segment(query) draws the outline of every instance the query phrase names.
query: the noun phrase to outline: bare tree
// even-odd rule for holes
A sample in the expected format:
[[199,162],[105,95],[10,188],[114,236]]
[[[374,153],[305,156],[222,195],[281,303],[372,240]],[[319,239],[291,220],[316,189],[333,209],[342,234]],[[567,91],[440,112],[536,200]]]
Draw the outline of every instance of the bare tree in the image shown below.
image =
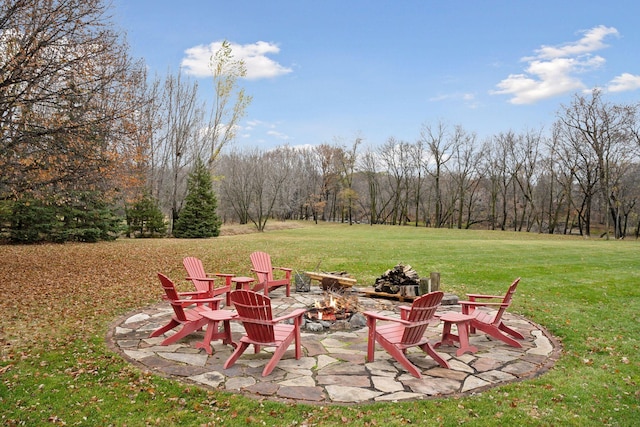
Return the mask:
[[200,137],[201,131],[205,126],[203,119],[204,115],[204,104],[199,100],[198,83],[185,78],[179,71],[177,74],[170,74],[165,78],[159,113],[162,126],[156,130],[154,137],[153,154],[155,180],[152,184],[152,194],[159,200],[164,209],[170,215],[170,227],[176,221],[186,194],[186,180],[190,169],[201,152]]
[[[614,237],[621,237],[621,228],[617,211],[618,197],[616,189],[625,172],[625,165],[629,163],[634,148],[632,142],[635,123],[635,110],[630,107],[612,105],[603,101],[600,90],[594,90],[589,98],[577,94],[570,105],[562,107],[559,120],[563,130],[562,137],[565,142],[583,161],[576,172],[577,176],[589,178],[584,187],[588,212],[590,212],[594,191],[598,191],[601,199],[609,213],[605,214],[605,237],[609,236],[610,220],[614,220]],[[590,235],[590,220],[587,224],[586,235]]]
[[244,115],[248,106],[253,98],[246,94],[244,88],[239,87],[237,79],[246,77],[246,67],[244,61],[234,59],[230,43],[224,40],[220,49],[212,56],[210,66],[212,70],[215,94],[213,107],[211,111],[211,116],[206,132],[206,136],[209,148],[208,163],[210,167],[220,153],[222,149],[235,139],[238,124]]
[[320,201],[324,206],[321,218],[323,220],[335,220],[336,216],[337,198],[340,187],[340,171],[339,160],[342,154],[341,150],[342,149],[328,144],[320,144],[314,148],[317,167],[320,172],[322,181],[321,188],[318,193],[322,196]]
[[303,211],[302,218],[309,218],[309,213],[314,222],[318,222],[319,217],[324,210],[325,204],[322,191],[322,177],[320,172],[317,168],[317,154],[315,150],[310,148],[305,148],[300,151],[301,159],[301,169],[299,174],[302,178],[302,186],[301,191],[305,192],[302,201],[301,211]]
[[458,203],[456,224],[458,229],[470,227],[475,222],[472,218],[474,199],[475,193],[480,181],[477,178],[478,174],[478,170],[481,154],[476,148],[476,134],[465,131],[461,126],[456,126],[453,138],[454,142],[454,147],[452,157],[452,164],[448,169],[455,185],[455,191]]
[[[567,170],[562,167],[562,162],[560,158],[558,142],[559,140],[557,126],[553,126],[551,137],[545,140],[546,144],[547,155],[541,161],[544,172],[541,180],[538,184],[536,190],[540,194],[539,198],[543,207],[541,232],[545,222],[544,217],[546,216],[546,224],[548,233],[553,234],[559,226],[560,220],[560,215],[564,212],[569,215],[572,204],[572,174]],[[565,219],[563,232],[567,233],[568,219]]]
[[391,137],[379,148],[378,155],[382,165],[386,170],[386,174],[388,186],[388,196],[382,207],[386,209],[383,216],[380,210],[378,216],[382,218],[384,223],[389,223],[393,225],[405,223],[408,212],[409,195],[408,176],[411,166],[409,144],[404,141],[400,141]]
[[353,183],[355,168],[357,160],[357,149],[363,139],[357,137],[350,150],[342,150],[342,156],[338,159],[342,170],[342,175],[344,184],[341,193],[341,197],[347,204],[347,213],[349,224],[353,225],[353,202],[357,199],[357,195],[353,188]]
[[248,153],[243,153],[234,151],[229,154],[225,155],[218,158],[216,167],[220,175],[219,185],[221,197],[220,202],[220,208],[224,209],[227,204],[235,214],[240,224],[246,224],[250,221],[249,212],[252,201],[253,169],[259,164],[259,157],[257,152],[253,151]]
[[[414,219],[416,228],[419,225],[421,208],[423,202],[422,195],[426,172],[428,169],[428,160],[427,151],[423,140],[419,140],[410,147],[410,153],[413,172],[412,186],[413,188],[414,214],[415,218]],[[428,223],[425,217],[425,225]]]
[[212,105],[207,114],[207,105],[199,99],[199,83],[186,79],[180,72],[166,76],[161,103],[156,104],[162,125],[155,133],[153,140],[153,169],[154,179],[152,185],[154,195],[161,201],[166,211],[170,213],[171,225],[178,217],[186,192],[186,178],[197,157],[205,159],[210,170],[223,149],[234,140],[239,122],[251,100],[238,85],[238,80],[246,75],[244,62],[233,58],[230,44],[225,41],[217,52],[211,58],[210,66],[212,71],[215,94]]
[[443,211],[443,197],[441,185],[441,181],[446,163],[451,159],[455,139],[448,137],[445,123],[439,122],[435,127],[430,125],[423,125],[420,135],[420,140],[426,144],[431,155],[432,167],[427,171],[434,178],[435,210],[434,226],[437,228],[441,227],[445,221]]
[[264,231],[268,221],[276,211],[278,202],[282,202],[281,193],[286,187],[285,183],[289,181],[293,172],[297,153],[289,147],[280,147],[274,150],[266,152],[255,149],[245,153],[235,152],[223,158],[218,165],[219,169],[222,173],[222,180],[220,184],[220,190],[226,202],[231,205],[242,223],[253,223],[258,231]]
[[516,137],[511,148],[511,156],[515,170],[513,171],[514,181],[517,185],[519,191],[514,190],[514,195],[518,193],[522,197],[520,217],[517,221],[517,230],[521,231],[524,225],[527,231],[531,231],[534,223],[539,222],[540,214],[538,210],[540,207],[536,198],[535,187],[540,177],[541,157],[540,152],[542,145],[542,139],[541,132],[529,131]]
[[282,161],[283,156],[287,155],[286,149],[280,148],[264,153],[259,153],[259,160],[257,165],[253,168],[252,193],[252,205],[249,211],[249,219],[256,227],[258,231],[264,231],[268,220],[271,216],[285,181],[290,178],[292,171],[289,163]]
[[280,177],[276,200],[272,212],[272,216],[282,221],[293,218],[297,214],[298,208],[306,198],[302,193],[303,189],[308,188],[306,184],[304,175],[300,173],[304,166],[303,159],[298,149],[285,145],[276,148],[269,154],[274,158],[270,161],[274,168],[273,173]]
[[359,199],[364,211],[369,213],[369,221],[370,225],[378,223],[378,218],[377,214],[378,210],[378,201],[381,184],[379,180],[380,175],[378,171],[379,163],[377,154],[374,150],[368,149],[361,157],[359,163],[359,169],[364,176],[366,183],[367,192],[366,192],[368,204],[363,205],[363,199]]

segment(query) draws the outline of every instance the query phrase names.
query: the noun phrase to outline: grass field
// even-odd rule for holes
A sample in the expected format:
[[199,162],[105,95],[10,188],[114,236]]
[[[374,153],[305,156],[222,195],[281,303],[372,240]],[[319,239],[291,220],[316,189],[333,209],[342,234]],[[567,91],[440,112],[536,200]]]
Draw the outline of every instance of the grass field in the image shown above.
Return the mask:
[[[3,425],[132,426],[156,425],[223,426],[398,426],[405,425],[634,426],[640,417],[640,242],[519,233],[335,224],[275,223],[267,233],[246,233],[247,229],[223,228],[223,237],[204,240],[120,240],[108,243],[23,246],[0,246],[0,348],[0,421]],[[443,289],[463,297],[466,292],[502,293],[515,277],[522,278],[511,309],[542,325],[562,343],[564,353],[554,368],[539,378],[493,388],[479,395],[412,402],[349,406],[315,406],[271,402],[189,386],[139,370],[106,348],[105,335],[111,322],[123,314],[160,301],[161,289],[155,274],[160,271],[184,284],[181,260],[186,255],[201,257],[209,271],[251,275],[249,255],[254,249],[270,252],[275,264],[301,270],[348,271],[362,284],[373,284],[374,279],[398,263],[408,263],[422,275],[440,271]]]

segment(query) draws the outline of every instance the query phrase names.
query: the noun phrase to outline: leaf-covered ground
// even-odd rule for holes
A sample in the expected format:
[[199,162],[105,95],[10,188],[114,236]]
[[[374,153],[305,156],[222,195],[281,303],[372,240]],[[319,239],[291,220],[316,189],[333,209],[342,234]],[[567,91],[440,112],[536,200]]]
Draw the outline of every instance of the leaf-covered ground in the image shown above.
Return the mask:
[[3,316],[1,341],[5,352],[52,340],[84,336],[88,337],[99,331],[104,321],[129,308],[146,304],[159,297],[154,271],[162,271],[179,259],[172,255],[170,246],[152,245],[134,245],[120,241],[108,244],[104,243],[89,246],[91,250],[87,251],[87,245],[80,244],[0,247],[2,287],[0,305]]
[[[181,264],[182,257],[190,255],[201,257],[207,266],[215,265],[221,271],[236,271],[247,266],[232,264],[247,257],[233,257],[234,245],[225,245],[226,256],[220,253],[214,254],[217,245],[215,239],[205,240],[151,239],[141,241],[121,239],[114,242],[105,242],[97,244],[0,245],[0,311],[3,315],[0,325],[0,342],[5,352],[46,341],[76,337],[87,337],[104,331],[104,323],[129,310],[159,301],[162,292],[156,274],[161,271],[179,282],[184,275]],[[223,228],[223,236],[251,233],[254,229],[246,225]]]

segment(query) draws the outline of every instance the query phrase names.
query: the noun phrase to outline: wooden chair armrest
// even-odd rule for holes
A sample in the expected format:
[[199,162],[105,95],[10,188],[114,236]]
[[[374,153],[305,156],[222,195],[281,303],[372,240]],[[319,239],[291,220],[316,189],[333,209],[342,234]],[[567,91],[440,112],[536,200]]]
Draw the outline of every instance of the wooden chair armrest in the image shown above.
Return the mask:
[[475,298],[488,299],[503,299],[504,295],[500,296],[481,294],[466,294],[467,297],[471,299]]
[[507,307],[510,305],[505,303],[491,302],[486,302],[464,301],[459,301],[460,306],[461,305],[477,307],[489,306],[500,307]]
[[293,269],[292,268],[282,267],[276,267],[272,268],[275,270],[276,269],[281,271],[284,272],[285,276],[286,279],[290,279],[292,274]]
[[224,294],[228,292],[230,292],[231,288],[230,286],[225,285],[223,286],[217,287],[213,289],[212,293],[212,297],[216,297],[216,296]]
[[304,309],[297,309],[292,312],[288,314],[286,314],[277,318],[272,319],[272,322],[276,323],[287,319],[302,316],[307,311]]
[[225,287],[230,289],[231,285],[231,280],[234,276],[235,278],[235,274],[225,273],[218,273],[214,274],[218,277],[226,279],[225,280]]
[[200,299],[194,299],[182,300],[181,302],[192,304],[202,303],[204,304],[214,302],[218,302],[218,303],[222,301],[222,298],[204,298]]
[[414,322],[410,322],[406,320],[399,318],[385,316],[375,312],[373,312],[367,311],[363,313],[366,317],[370,317],[377,320],[390,321],[403,324],[406,325],[410,325],[414,324]]
[[270,271],[264,270],[260,270],[253,268],[252,267],[251,271],[257,273],[268,274],[269,272]]
[[[187,297],[191,296],[200,295],[202,294],[202,292],[196,291],[188,291],[186,292],[177,292],[179,297]],[[162,296],[164,297],[162,298],[167,299],[167,296],[165,295]]]
[[190,281],[194,280],[203,281],[207,281],[212,282],[216,280],[215,278],[211,277],[203,277],[205,278],[199,277],[187,277],[186,280],[190,280]]

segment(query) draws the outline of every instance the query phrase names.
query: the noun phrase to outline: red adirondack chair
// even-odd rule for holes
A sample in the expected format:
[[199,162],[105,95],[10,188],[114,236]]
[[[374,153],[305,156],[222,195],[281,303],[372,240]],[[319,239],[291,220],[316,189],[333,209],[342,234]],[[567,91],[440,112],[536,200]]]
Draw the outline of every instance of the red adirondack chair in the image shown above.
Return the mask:
[[[163,345],[168,345],[190,334],[203,328],[208,323],[208,319],[204,318],[200,313],[204,311],[209,311],[213,310],[207,304],[213,305],[214,309],[218,309],[222,298],[188,299],[183,299],[179,296],[174,284],[169,278],[158,272],[158,276],[165,292],[165,296],[173,308],[174,314],[168,323],[151,333],[150,337],[154,337],[159,336],[172,329],[178,326],[182,326],[178,332],[170,336],[160,343]],[[192,308],[184,308],[188,305],[200,304],[202,305],[196,305]]]
[[210,298],[226,294],[226,306],[230,305],[229,293],[231,289],[231,279],[235,274],[215,273],[216,277],[225,279],[225,285],[216,287],[215,282],[216,278],[208,276],[200,259],[195,257],[184,257],[183,263],[188,275],[187,280],[191,280],[197,291],[193,292],[182,292],[179,296],[189,296],[193,298]]
[[[507,293],[503,296],[476,294],[466,294],[470,301],[461,301],[459,302],[462,307],[462,313],[469,315],[474,316],[471,322],[470,332],[474,333],[477,329],[492,337],[502,341],[513,347],[521,348],[523,346],[513,338],[521,340],[525,338],[522,334],[507,326],[502,322],[502,317],[511,303],[513,295],[520,280],[518,277],[509,287]],[[492,307],[498,309],[491,312],[475,309],[479,307]],[[502,302],[494,302],[499,299]],[[494,300],[493,302],[483,300]],[[484,301],[476,301],[480,299]]]
[[[279,267],[273,267],[271,261],[270,255],[264,252],[256,251],[251,254],[250,257],[253,267],[252,271],[255,272],[258,278],[258,282],[252,290],[257,291],[264,289],[264,295],[267,296],[271,290],[275,289],[282,286],[286,286],[286,296],[290,297],[290,289],[292,270],[291,268]],[[276,279],[273,274],[274,270],[279,270],[285,273],[285,277]]]
[[[424,334],[428,326],[440,322],[435,315],[443,297],[444,293],[439,290],[416,298],[409,311],[405,311],[400,319],[384,316],[374,312],[363,312],[366,317],[369,330],[368,335],[368,347],[367,358],[368,362],[374,362],[375,342],[379,343],[385,350],[408,370],[412,375],[418,378],[422,378],[421,371],[406,357],[406,349],[413,347],[419,347],[436,361],[442,367],[449,368],[449,364],[437,353]],[[387,324],[377,325],[378,320],[392,322]]]
[[[241,321],[247,333],[240,340],[240,344],[224,364],[225,369],[233,365],[248,347],[253,344],[255,353],[259,353],[262,346],[271,347],[277,347],[262,373],[263,377],[271,373],[288,348],[291,343],[295,341],[295,358],[299,359],[301,355],[300,330],[302,318],[306,310],[302,309],[297,309],[290,313],[273,319],[270,298],[249,290],[236,290],[231,292],[231,300],[238,314],[234,320]],[[287,319],[293,319],[293,324],[287,324],[279,323]]]

